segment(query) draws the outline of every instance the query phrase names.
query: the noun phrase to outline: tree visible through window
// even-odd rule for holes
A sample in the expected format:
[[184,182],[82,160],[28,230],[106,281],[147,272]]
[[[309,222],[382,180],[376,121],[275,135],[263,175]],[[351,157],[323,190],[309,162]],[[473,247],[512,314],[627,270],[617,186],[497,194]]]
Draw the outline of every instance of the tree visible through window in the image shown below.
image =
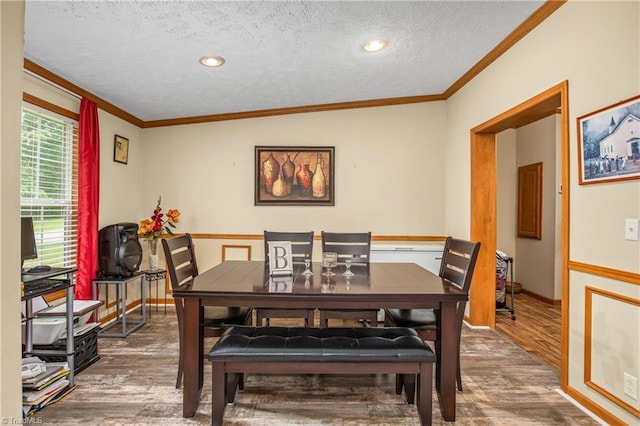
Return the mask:
[[21,198],[21,216],[32,216],[39,259],[25,262],[25,267],[41,264],[60,267],[75,267],[77,247],[77,124],[72,120],[25,106],[22,111],[21,164],[20,194]]

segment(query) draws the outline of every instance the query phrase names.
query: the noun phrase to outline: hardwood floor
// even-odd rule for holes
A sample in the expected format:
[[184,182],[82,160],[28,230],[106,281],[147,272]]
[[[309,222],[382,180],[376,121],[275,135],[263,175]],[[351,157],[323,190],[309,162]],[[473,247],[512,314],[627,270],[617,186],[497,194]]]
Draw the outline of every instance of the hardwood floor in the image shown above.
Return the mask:
[[[561,353],[561,308],[541,301],[524,293],[515,294],[515,309],[516,321],[512,320],[509,312],[496,312],[496,330],[500,333],[535,357],[544,362],[558,372],[560,371]],[[511,298],[507,297],[508,302]]]
[[[166,315],[154,312],[147,325],[126,338],[99,338],[100,360],[76,376],[77,387],[62,400],[36,413],[31,421],[49,425],[155,425],[210,424],[211,394],[210,364],[205,366],[205,382],[198,411],[195,417],[188,419],[182,417],[182,389],[175,389],[178,349],[175,312],[170,307]],[[464,391],[457,396],[457,424],[472,425],[597,425],[595,421],[554,391],[559,387],[559,377],[556,371],[529,354],[494,330],[464,328],[461,347],[461,362]],[[238,393],[234,404],[226,407],[224,424],[233,425],[415,425],[419,424],[415,406],[407,404],[394,390],[394,377],[390,375],[308,375],[272,376],[251,374],[246,377],[245,390]],[[434,391],[433,425],[453,424],[442,421]],[[216,339],[208,339],[204,347],[210,348]],[[299,323],[289,320],[278,324],[294,325]]]

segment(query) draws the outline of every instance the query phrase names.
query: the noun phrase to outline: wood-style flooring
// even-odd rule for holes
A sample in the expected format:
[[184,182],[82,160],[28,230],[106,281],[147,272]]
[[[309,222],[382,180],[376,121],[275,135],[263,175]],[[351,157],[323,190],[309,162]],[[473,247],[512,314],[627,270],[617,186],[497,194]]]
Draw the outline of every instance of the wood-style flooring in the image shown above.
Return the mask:
[[[521,347],[535,357],[547,364],[558,372],[560,371],[561,353],[561,308],[544,302],[524,293],[514,295],[516,321],[512,320],[509,312],[496,312],[496,330]],[[506,300],[511,307],[509,295]]]
[[[171,307],[166,314],[154,312],[147,325],[125,338],[99,338],[100,360],[76,376],[76,388],[62,400],[37,412],[32,420],[47,425],[159,425],[210,424],[211,395],[210,364],[205,367],[205,383],[197,416],[187,419],[182,417],[182,389],[175,389],[178,349],[175,311]],[[559,387],[559,377],[557,372],[494,330],[464,328],[461,347],[461,361],[464,392],[457,395],[457,418],[455,424],[472,425],[597,425],[595,421],[556,392]],[[225,425],[419,425],[416,407],[408,404],[394,392],[394,377],[389,375],[310,375],[270,376],[253,374],[246,377],[245,390],[237,394],[235,404],[226,406]],[[442,420],[434,391],[433,425],[451,424]],[[299,325],[296,320],[284,320],[281,325]],[[207,339],[206,348],[210,348],[216,339]]]

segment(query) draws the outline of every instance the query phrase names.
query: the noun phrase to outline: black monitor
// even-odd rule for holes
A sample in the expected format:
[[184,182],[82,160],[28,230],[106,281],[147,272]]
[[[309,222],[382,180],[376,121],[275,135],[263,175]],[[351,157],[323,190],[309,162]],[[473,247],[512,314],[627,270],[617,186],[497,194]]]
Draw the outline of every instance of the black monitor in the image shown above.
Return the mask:
[[21,217],[21,267],[25,260],[37,258],[37,250],[34,230],[32,217]]

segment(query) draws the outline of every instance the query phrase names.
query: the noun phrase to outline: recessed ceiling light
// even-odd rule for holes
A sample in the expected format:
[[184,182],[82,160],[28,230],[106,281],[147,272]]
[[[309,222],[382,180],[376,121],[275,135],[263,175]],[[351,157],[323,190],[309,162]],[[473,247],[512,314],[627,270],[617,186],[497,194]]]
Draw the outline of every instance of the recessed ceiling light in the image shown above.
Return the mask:
[[207,56],[200,58],[200,63],[205,66],[210,67],[218,67],[224,64],[225,63],[225,59],[220,56]]
[[381,50],[385,47],[387,46],[387,41],[383,39],[375,39],[377,40],[372,40],[368,42],[363,45],[363,49],[367,52],[374,53],[372,52],[377,52]]

